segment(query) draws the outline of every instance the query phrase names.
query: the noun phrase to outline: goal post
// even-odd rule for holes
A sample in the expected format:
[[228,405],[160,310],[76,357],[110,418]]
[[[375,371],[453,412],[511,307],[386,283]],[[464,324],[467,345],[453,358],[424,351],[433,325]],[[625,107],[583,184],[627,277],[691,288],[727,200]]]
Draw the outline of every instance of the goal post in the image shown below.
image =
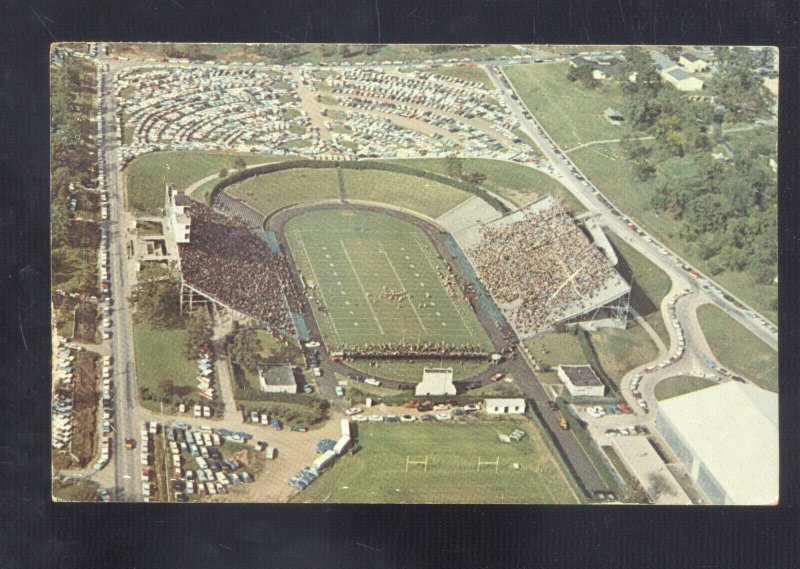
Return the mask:
[[480,472],[482,466],[495,466],[495,472],[498,472],[499,468],[499,456],[493,461],[483,461],[480,456],[477,463],[477,472]]
[[425,460],[411,460],[410,455],[407,455],[406,464],[406,473],[408,473],[410,466],[423,465],[424,469],[424,472],[427,472],[428,460],[428,455],[425,455]]

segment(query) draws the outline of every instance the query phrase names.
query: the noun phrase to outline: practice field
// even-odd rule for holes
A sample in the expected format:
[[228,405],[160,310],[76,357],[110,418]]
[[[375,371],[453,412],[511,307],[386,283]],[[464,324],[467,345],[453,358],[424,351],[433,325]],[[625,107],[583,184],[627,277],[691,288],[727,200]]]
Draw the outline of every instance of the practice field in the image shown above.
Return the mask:
[[468,303],[459,296],[450,296],[441,276],[448,276],[433,247],[423,232],[413,225],[389,215],[361,211],[332,211],[316,211],[298,216],[287,224],[286,235],[295,261],[307,285],[314,285],[312,306],[317,320],[328,343],[332,346],[392,343],[442,342],[458,345],[480,345],[490,350],[491,344]]
[[[362,448],[356,455],[345,455],[308,487],[293,498],[293,502],[368,503],[487,503],[504,504],[523,503],[574,504],[578,502],[565,477],[560,471],[534,424],[526,420],[463,424],[417,423],[411,424],[357,424],[358,441]],[[517,443],[503,443],[498,440],[498,433],[509,435],[515,428],[525,431],[527,436]],[[406,460],[423,461],[428,455],[427,472],[422,465],[410,465],[406,473]],[[478,459],[492,462],[478,469]],[[493,463],[499,458],[497,471]]]

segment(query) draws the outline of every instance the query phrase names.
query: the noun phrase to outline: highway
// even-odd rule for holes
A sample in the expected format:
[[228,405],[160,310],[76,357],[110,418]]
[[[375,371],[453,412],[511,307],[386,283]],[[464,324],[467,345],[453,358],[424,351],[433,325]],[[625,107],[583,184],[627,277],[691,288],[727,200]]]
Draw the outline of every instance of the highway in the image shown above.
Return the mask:
[[[103,138],[98,144],[99,151],[105,158],[104,170],[109,199],[109,220],[104,222],[108,232],[110,269],[109,275],[112,304],[112,324],[111,351],[113,359],[114,433],[112,455],[115,472],[115,501],[141,501],[141,489],[138,470],[138,450],[132,451],[124,449],[124,439],[128,437],[138,438],[138,429],[134,422],[133,415],[137,404],[135,392],[135,365],[133,357],[133,342],[130,310],[127,300],[129,289],[127,278],[126,229],[125,224],[124,197],[118,164],[113,92],[110,72],[102,72],[104,91],[99,104],[103,118]],[[105,60],[101,43],[99,50],[98,64],[102,71]]]

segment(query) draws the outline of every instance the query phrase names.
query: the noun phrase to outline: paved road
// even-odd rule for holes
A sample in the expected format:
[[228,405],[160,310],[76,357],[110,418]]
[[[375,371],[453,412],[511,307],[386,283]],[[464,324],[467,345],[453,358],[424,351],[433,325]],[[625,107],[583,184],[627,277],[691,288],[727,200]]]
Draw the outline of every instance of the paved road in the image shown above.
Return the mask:
[[[137,404],[135,394],[135,369],[132,352],[133,346],[131,319],[127,300],[129,289],[127,277],[126,232],[123,193],[118,164],[115,123],[113,90],[109,73],[103,73],[105,92],[100,101],[103,118],[103,139],[99,145],[100,152],[106,157],[106,182],[109,194],[109,220],[104,224],[108,229],[110,272],[109,277],[113,301],[112,310],[112,324],[111,353],[113,357],[114,415],[114,427],[112,457],[115,474],[115,499],[119,501],[141,501],[141,491],[136,453],[124,450],[124,438],[137,436],[138,428],[132,417]],[[100,58],[97,64],[102,65],[106,58]]]

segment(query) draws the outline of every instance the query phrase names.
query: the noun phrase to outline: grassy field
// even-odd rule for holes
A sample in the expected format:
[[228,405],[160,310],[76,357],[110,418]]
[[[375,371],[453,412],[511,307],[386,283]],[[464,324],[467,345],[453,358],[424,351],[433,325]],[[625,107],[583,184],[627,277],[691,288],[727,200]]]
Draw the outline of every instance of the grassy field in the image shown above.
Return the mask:
[[[293,502],[368,503],[492,503],[503,504],[524,503],[575,504],[577,500],[534,424],[526,420],[453,425],[443,424],[358,424],[358,442],[363,448],[357,455],[345,455],[308,488],[294,497]],[[498,441],[497,432],[508,434],[518,427],[529,435],[518,443],[504,444]],[[427,472],[420,466],[412,466],[406,474],[406,458],[423,461],[427,454],[429,462]],[[499,458],[499,470],[485,466],[477,473],[477,462],[480,457],[483,461]],[[514,463],[519,464],[519,471],[512,468]]]
[[[707,274],[711,268],[710,263],[702,259],[696,246],[681,238],[679,224],[654,210],[650,202],[660,181],[668,177],[690,178],[696,171],[697,166],[691,156],[680,158],[674,157],[668,158],[658,155],[654,161],[658,169],[656,176],[647,182],[637,180],[630,162],[619,144],[615,143],[583,148],[570,153],[570,157],[589,179],[621,210],[670,248],[678,252],[692,264]],[[749,274],[739,271],[724,271],[713,277],[717,282],[752,306],[773,322],[777,322],[777,311],[772,308],[771,303],[777,296],[777,285],[759,285]],[[653,146],[653,141],[642,141],[644,146]]]
[[452,67],[426,68],[418,69],[417,72],[426,72],[437,75],[452,77],[468,81],[472,81],[480,83],[489,89],[494,90],[495,86],[487,74],[482,68],[476,66],[470,67],[465,66],[461,67]]
[[232,171],[236,156],[242,157],[247,164],[275,161],[275,158],[247,153],[198,151],[170,151],[144,154],[131,162],[125,169],[125,180],[127,191],[128,206],[132,209],[147,214],[155,215],[163,206],[165,185],[171,183],[179,190],[183,190],[193,183],[212,174],[217,173],[224,168]]
[[67,502],[100,502],[100,498],[97,484],[88,480],[81,480],[77,481],[71,481],[65,482],[53,481],[52,494],[54,501]]
[[670,290],[672,284],[668,275],[614,233],[608,231],[608,236],[617,253],[620,263],[617,268],[628,283],[632,283],[631,304],[647,321],[656,331],[665,344],[669,345],[669,335],[660,312],[660,303]]
[[[518,205],[525,205],[547,195],[552,195],[558,198],[576,214],[586,211],[583,205],[557,180],[537,170],[518,164],[498,160],[474,158],[462,159],[463,172],[480,173],[486,176],[486,180],[481,184],[484,188],[501,196]],[[397,163],[447,176],[447,164],[445,159],[437,158],[397,160]]]
[[346,169],[342,171],[347,199],[366,200],[385,203],[413,210],[433,218],[438,217],[470,198],[471,194],[444,184],[410,175],[378,170],[353,170]]
[[549,65],[523,64],[502,67],[519,96],[553,139],[565,150],[591,141],[621,138],[631,130],[625,125],[615,126],[606,121],[603,112],[610,107],[619,110],[623,105],[623,96],[616,84],[612,82],[604,82],[595,89],[585,89],[578,83],[571,82],[566,78],[569,67],[568,62]]
[[[156,397],[165,395],[159,386],[160,382],[169,379],[181,391],[189,395],[195,393],[197,386],[196,378],[198,371],[195,361],[183,357],[184,345],[186,334],[184,328],[163,329],[152,327],[148,322],[134,324],[133,330],[138,390],[146,388]],[[151,411],[160,409],[158,401],[145,401],[140,395],[140,403]]]
[[656,399],[660,401],[709,387],[717,383],[708,379],[689,376],[677,376],[663,380],[656,385],[654,392]]
[[[465,300],[451,296],[443,285],[437,268],[435,251],[425,235],[415,226],[393,217],[377,213],[349,211],[316,211],[293,218],[286,226],[286,235],[296,262],[307,283],[315,285],[312,304],[316,318],[329,344],[334,346],[379,343],[445,342],[458,345],[477,344],[490,349],[491,343]],[[406,298],[398,301],[386,298],[385,293],[407,294]]]
[[715,305],[703,305],[698,308],[697,314],[700,325],[711,349],[720,364],[735,373],[743,376],[757,385],[770,391],[778,392],[778,354],[736,321]]
[[525,342],[531,354],[543,368],[550,366],[552,371],[537,371],[535,375],[544,383],[559,385],[561,381],[558,377],[556,369],[557,365],[584,365],[590,363],[584,354],[577,336],[570,333],[550,333]]
[[632,369],[656,358],[658,354],[657,347],[644,329],[635,323],[625,330],[607,328],[590,334],[590,338],[595,350],[599,362],[605,372],[618,388],[622,377]]
[[282,207],[296,203],[322,199],[337,199],[339,195],[336,172],[334,169],[320,169],[300,168],[298,169],[286,170],[253,177],[231,186],[226,190],[232,195],[244,201],[262,213],[266,215]]
[[426,360],[416,360],[412,362],[405,360],[356,360],[347,363],[352,367],[362,371],[366,374],[376,375],[383,378],[400,380],[412,383],[419,383],[422,379],[423,367],[452,367],[454,372],[453,377],[454,381],[470,378],[485,370],[490,366],[489,362]]

